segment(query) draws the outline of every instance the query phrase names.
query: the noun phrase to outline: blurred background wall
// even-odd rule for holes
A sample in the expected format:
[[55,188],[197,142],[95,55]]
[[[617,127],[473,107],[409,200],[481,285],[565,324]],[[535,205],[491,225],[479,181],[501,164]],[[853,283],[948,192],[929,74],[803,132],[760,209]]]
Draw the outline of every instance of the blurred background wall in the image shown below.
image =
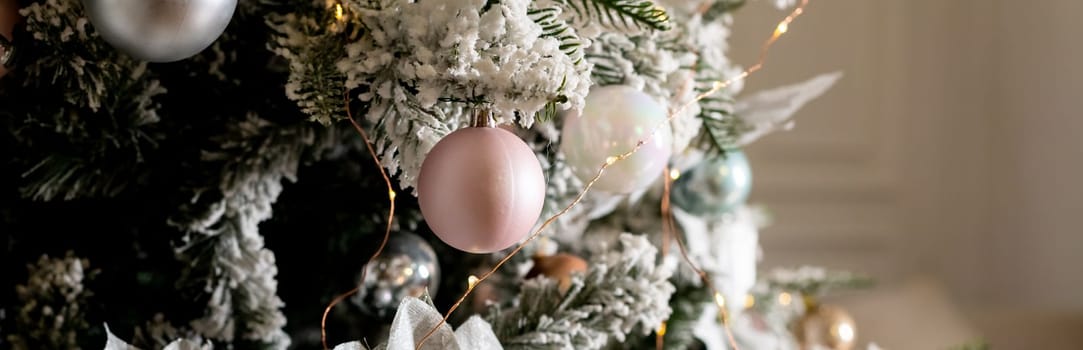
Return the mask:
[[[874,290],[843,295],[837,302],[849,305],[863,330],[859,337],[891,349],[941,349],[981,336],[998,349],[1083,349],[1083,27],[1080,22],[1083,0],[1014,1],[1010,0],[813,0],[808,11],[773,50],[766,69],[746,83],[746,92],[792,83],[825,72],[840,70],[846,75],[830,92],[798,113],[796,130],[768,137],[747,149],[756,175],[752,201],[769,207],[777,222],[761,233],[766,268],[806,262],[873,274],[882,284]],[[751,1],[737,18],[731,53],[740,63],[753,63],[760,45],[783,14],[766,1]]]

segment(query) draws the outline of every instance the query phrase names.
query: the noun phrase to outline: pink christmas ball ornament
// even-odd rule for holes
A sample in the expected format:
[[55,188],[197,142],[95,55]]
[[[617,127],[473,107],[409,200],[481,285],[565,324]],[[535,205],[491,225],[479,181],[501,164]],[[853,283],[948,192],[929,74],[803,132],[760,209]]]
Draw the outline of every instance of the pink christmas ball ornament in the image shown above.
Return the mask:
[[545,183],[541,167],[532,150],[519,138],[507,130],[491,127],[467,127],[449,134],[436,144],[423,162],[418,183],[418,198],[423,217],[432,231],[445,243],[462,251],[480,254],[496,252],[508,248],[526,237],[539,218],[544,203]]

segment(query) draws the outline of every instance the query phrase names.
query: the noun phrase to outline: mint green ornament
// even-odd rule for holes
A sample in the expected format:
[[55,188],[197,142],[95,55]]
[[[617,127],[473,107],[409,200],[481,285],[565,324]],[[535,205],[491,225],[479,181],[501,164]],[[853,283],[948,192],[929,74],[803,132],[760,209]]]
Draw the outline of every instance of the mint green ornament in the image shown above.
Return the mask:
[[748,197],[752,183],[751,169],[747,158],[741,150],[731,150],[722,155],[706,159],[699,164],[680,174],[674,184],[671,199],[675,205],[688,212],[697,215],[721,214],[737,208],[744,204]]

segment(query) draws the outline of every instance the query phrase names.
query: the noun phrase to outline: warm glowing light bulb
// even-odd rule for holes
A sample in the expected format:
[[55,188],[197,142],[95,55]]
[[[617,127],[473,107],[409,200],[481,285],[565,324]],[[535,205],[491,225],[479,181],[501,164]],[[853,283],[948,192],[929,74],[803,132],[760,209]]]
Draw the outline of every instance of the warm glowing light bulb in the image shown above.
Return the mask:
[[784,34],[788,31],[788,23],[786,22],[780,22],[775,31],[775,36],[778,36]]
[[681,173],[679,170],[675,169],[671,169],[669,173],[670,178],[675,181],[676,180],[680,178],[681,174]]
[[342,20],[344,16],[344,12],[343,8],[341,4],[335,4],[335,18],[340,21]]
[[778,301],[780,305],[786,306],[790,305],[792,301],[792,296],[791,294],[786,292],[782,292],[778,297]]
[[618,162],[618,157],[614,156],[611,156],[606,158],[605,163],[608,166],[614,164],[617,160]]
[[395,191],[391,190],[390,189],[388,193],[390,200],[395,200],[395,199],[397,195]]
[[849,324],[842,324],[838,326],[836,331],[840,339],[844,342],[850,342],[854,340],[855,332],[854,328]]
[[753,295],[749,294],[747,295],[746,296],[745,303],[745,307],[748,308],[752,308],[755,304],[755,298]]
[[656,332],[657,336],[662,337],[666,334],[667,325],[666,322],[662,322]]
[[468,288],[472,289],[473,288],[476,286],[479,281],[479,278],[473,275],[470,275],[468,278]]
[[724,308],[726,304],[725,299],[723,295],[719,293],[715,293],[714,298],[715,296],[715,301],[718,306]]

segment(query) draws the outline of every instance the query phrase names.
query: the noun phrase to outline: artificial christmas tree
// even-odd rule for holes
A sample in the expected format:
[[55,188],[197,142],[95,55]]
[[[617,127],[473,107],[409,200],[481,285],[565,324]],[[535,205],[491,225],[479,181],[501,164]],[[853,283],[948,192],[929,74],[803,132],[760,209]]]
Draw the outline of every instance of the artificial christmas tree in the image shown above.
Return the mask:
[[[744,204],[744,194],[705,209],[688,207],[688,194],[702,194],[696,202],[731,196],[693,181],[672,183],[703,160],[719,159],[770,131],[786,127],[796,108],[824,92],[839,76],[833,74],[748,98],[738,97],[742,79],[764,65],[762,61],[743,69],[725,57],[728,27],[743,1],[537,0],[364,1],[360,0],[239,0],[224,33],[204,51],[174,63],[148,63],[184,58],[197,45],[189,42],[120,43],[94,14],[116,2],[68,0],[19,1],[23,20],[10,39],[20,56],[0,82],[0,120],[3,124],[0,211],[5,282],[0,307],[1,342],[13,348],[185,348],[284,349],[340,344],[345,348],[474,347],[595,349],[705,346],[712,349],[750,344],[788,332],[776,326],[768,337],[743,329],[745,298],[772,298],[786,292],[755,285],[761,212]],[[582,257],[573,267],[541,267],[532,274],[533,256]],[[456,156],[429,164],[428,155],[454,136]],[[773,43],[807,4],[782,3],[782,7],[798,6],[770,37]],[[496,127],[466,134],[479,112]],[[363,294],[333,308],[349,289]],[[671,186],[682,194],[675,207],[668,206]]]

